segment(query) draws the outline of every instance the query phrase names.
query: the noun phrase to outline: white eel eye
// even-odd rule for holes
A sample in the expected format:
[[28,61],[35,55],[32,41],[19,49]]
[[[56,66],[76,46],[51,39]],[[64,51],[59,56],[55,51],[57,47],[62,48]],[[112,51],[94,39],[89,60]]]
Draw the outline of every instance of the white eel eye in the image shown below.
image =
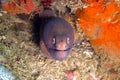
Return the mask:
[[71,43],[70,42],[70,38],[68,36],[67,38],[67,44]]
[[52,44],[55,44],[56,40],[54,37],[52,40]]

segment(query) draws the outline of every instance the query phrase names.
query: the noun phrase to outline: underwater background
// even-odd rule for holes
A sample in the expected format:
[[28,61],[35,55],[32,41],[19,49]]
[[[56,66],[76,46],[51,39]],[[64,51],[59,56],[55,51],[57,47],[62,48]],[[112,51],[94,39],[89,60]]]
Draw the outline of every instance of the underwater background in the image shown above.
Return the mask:
[[[62,0],[0,0],[0,80],[56,80],[120,80],[120,39],[119,41],[120,35],[120,1],[118,0]],[[51,8],[54,12],[55,10],[56,15],[64,19],[70,23],[72,25],[75,32],[75,39],[76,41],[70,54],[65,60],[59,61],[54,60],[44,56],[44,54],[41,50],[35,43],[33,39],[32,26],[31,21],[36,14],[40,14],[44,9],[45,8]]]

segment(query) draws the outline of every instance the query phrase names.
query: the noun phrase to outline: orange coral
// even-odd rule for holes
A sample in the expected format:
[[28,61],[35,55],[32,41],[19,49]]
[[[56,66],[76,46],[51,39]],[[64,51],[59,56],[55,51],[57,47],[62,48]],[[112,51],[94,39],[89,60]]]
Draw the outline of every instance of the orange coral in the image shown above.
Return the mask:
[[2,3],[2,7],[4,11],[5,9],[8,13],[15,14],[20,13],[24,13],[28,14],[35,9],[35,5],[33,1],[31,0],[18,0],[20,1],[16,0],[13,0],[9,1]]
[[82,29],[85,34],[85,37],[89,38],[92,45],[94,49],[98,52],[102,50],[103,51],[109,55],[113,55],[118,56],[120,57],[120,6],[113,1],[109,2],[104,2],[104,0],[95,1],[91,0],[90,0],[89,5],[85,8],[83,8],[83,10],[78,9],[76,13],[76,14],[79,19],[78,20],[79,25],[80,23],[80,28]]

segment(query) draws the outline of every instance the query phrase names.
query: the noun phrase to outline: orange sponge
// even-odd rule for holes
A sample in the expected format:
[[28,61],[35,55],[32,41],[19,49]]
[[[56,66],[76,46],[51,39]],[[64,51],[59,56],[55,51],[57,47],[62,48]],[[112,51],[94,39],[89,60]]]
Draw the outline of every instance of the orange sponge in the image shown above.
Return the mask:
[[90,41],[93,47],[96,51],[97,52],[103,51],[103,52],[108,54],[109,55],[120,57],[120,6],[119,6],[120,4],[116,4],[114,1],[108,2],[104,2],[104,0],[100,0],[95,2],[96,1],[89,0],[91,1],[87,7],[82,9],[83,10],[79,9],[77,10],[76,14],[79,19],[77,20],[80,25],[80,27],[83,31],[85,33],[85,37],[89,38]]

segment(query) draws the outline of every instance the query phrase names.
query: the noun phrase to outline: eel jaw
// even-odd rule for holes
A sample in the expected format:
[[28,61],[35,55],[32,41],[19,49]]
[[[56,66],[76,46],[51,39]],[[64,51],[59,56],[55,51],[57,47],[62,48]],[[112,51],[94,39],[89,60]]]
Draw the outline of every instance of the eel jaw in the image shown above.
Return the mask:
[[47,51],[49,51],[52,58],[56,60],[62,60],[66,58],[70,53],[72,49],[73,48],[68,48],[64,50],[61,50],[49,48],[49,50]]

